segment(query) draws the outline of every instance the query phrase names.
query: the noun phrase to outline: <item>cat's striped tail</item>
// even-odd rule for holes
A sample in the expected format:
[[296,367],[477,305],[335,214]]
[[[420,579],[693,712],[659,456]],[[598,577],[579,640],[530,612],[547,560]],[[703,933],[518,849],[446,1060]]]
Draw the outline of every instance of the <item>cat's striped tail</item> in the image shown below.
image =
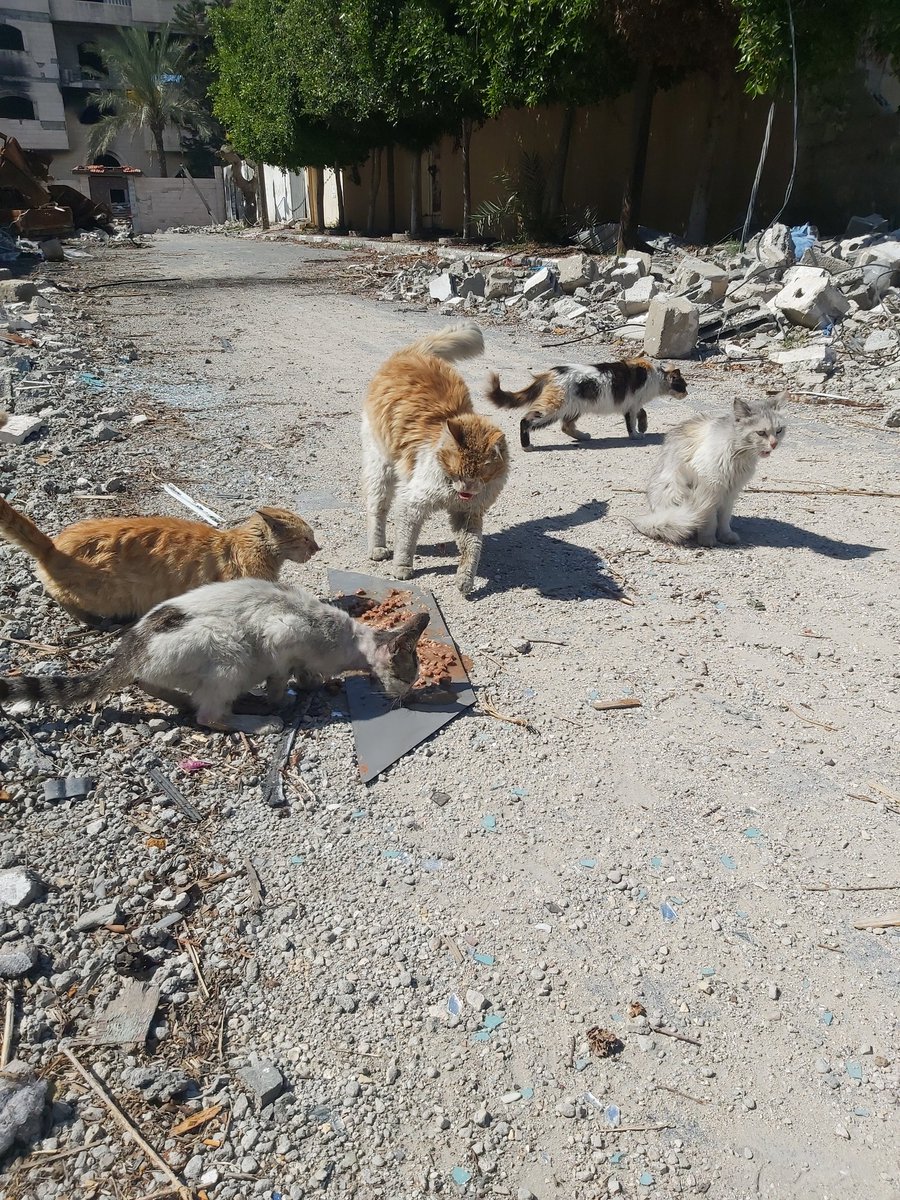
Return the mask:
[[43,534],[29,518],[14,508],[0,496],[0,535],[21,548],[41,564],[45,564],[55,551],[54,543],[47,535]]
[[547,387],[553,382],[551,373],[538,374],[529,386],[514,392],[507,391],[501,388],[499,374],[493,371],[490,376],[488,389],[486,395],[488,400],[498,407],[503,408],[517,408],[535,404],[540,398]]
[[688,541],[698,528],[698,518],[687,509],[680,507],[667,507],[651,511],[647,514],[630,521],[634,528],[648,537],[674,544],[680,544]]
[[95,670],[78,676],[53,675],[10,677],[0,678],[0,706],[22,702],[50,704],[65,708],[81,703],[104,699],[112,693],[132,682],[118,654],[110,662]]
[[464,324],[446,327],[433,334],[427,335],[417,341],[407,348],[408,351],[436,357],[452,362],[481,355],[484,351],[484,342],[482,332],[476,324],[470,322]]

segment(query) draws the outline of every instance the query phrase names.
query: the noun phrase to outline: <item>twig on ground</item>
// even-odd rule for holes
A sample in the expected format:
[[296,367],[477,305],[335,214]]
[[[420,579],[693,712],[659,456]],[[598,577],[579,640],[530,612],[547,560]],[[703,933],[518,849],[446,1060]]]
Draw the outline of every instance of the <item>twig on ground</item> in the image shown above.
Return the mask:
[[0,635],[0,642],[17,645],[45,652],[57,654],[67,654],[67,651],[60,647],[47,645],[42,643]]
[[178,1177],[166,1162],[141,1135],[124,1112],[93,1073],[81,1063],[69,1047],[64,1045],[59,1048],[92,1091],[104,1102],[113,1118],[123,1131],[143,1152],[146,1156],[169,1180],[177,1194],[185,1200],[190,1200],[190,1190]]
[[14,1029],[15,1011],[15,991],[14,984],[7,982],[6,987],[6,995],[5,1012],[2,1045],[0,1049],[0,1068],[5,1067],[10,1060],[11,1048]]
[[224,1039],[225,1023],[227,1012],[227,1004],[223,1002],[222,1011],[220,1016],[217,1040],[217,1050],[219,1061],[223,1060],[224,1056]]
[[803,722],[811,726],[815,726],[823,729],[827,731],[838,731],[839,727],[826,723],[821,722],[807,717],[801,713],[791,705],[787,704],[785,708]]
[[191,938],[188,936],[177,939],[178,943],[185,947],[190,958],[200,987],[206,1000],[210,998],[210,993],[203,976],[196,947]]
[[162,791],[190,821],[197,823],[202,820],[202,815],[162,773],[157,767],[151,767],[147,772],[152,781],[157,785],[158,789]]
[[660,1027],[655,1027],[651,1025],[650,1028],[656,1033],[684,1042],[697,1046],[701,1045],[700,1041],[683,1034]]
[[820,489],[815,488],[807,489],[779,488],[747,487],[744,491],[769,494],[783,494],[803,496],[821,496],[825,497],[852,496],[893,498],[900,499],[900,493],[874,490],[840,487],[842,488]]
[[705,1105],[711,1102],[708,1099],[696,1097],[678,1089],[664,1085],[656,1085],[656,1090],[661,1090],[687,1099],[699,1104]]
[[722,806],[721,804],[715,804],[700,815],[705,818],[710,816],[721,810]]
[[598,711],[621,710],[637,708],[642,706],[642,702],[636,698],[622,698],[622,699],[602,701],[598,700],[592,701],[592,707]]
[[672,1124],[648,1124],[644,1125],[622,1126],[603,1130],[603,1136],[610,1136],[633,1132],[661,1131],[674,1128]]
[[831,393],[812,391],[792,391],[790,393],[791,398],[802,397],[809,397],[824,403],[834,403],[857,409],[868,410],[880,409],[884,408],[884,403],[866,403],[857,401]]
[[860,930],[877,929],[900,928],[900,911],[886,914],[884,917],[866,919],[859,922],[854,922],[854,928]]
[[263,906],[264,896],[264,892],[258,872],[249,857],[243,858],[243,866],[247,877],[252,899],[253,906],[256,911],[260,910]]
[[815,892],[840,891],[845,892],[852,892],[882,890],[900,890],[900,883],[888,884],[853,885],[829,884],[822,884],[802,885],[806,891]]
[[482,696],[477,711],[500,721],[521,727],[533,733],[537,732],[532,723],[524,718],[511,716],[503,714],[497,710],[492,699],[486,691]]
[[823,943],[816,943],[817,947],[834,952],[843,953],[842,947],[834,946],[829,944]]
[[568,642],[543,638],[529,637],[528,640],[535,644],[547,644],[559,646],[568,646]]
[[559,346],[562,346],[579,343],[592,337],[598,336],[595,330],[578,337],[569,339],[556,341],[552,343],[541,343],[541,349],[553,349]]
[[900,796],[892,792],[876,782],[870,780],[866,783],[870,788],[886,797],[893,802],[900,802]]

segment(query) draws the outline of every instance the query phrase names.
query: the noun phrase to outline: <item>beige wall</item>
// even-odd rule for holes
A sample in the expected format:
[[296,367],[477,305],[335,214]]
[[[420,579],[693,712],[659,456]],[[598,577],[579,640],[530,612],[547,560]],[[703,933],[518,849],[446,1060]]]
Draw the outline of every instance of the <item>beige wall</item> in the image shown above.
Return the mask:
[[[879,209],[896,224],[900,223],[900,117],[882,112],[865,89],[861,71],[849,78],[835,80],[817,96],[803,97],[801,154],[793,200],[785,215],[790,220],[818,222],[824,230],[840,232],[851,214]],[[709,135],[712,88],[701,76],[655,98],[641,220],[645,224],[681,235],[685,231],[690,210],[697,163]],[[565,191],[565,208],[575,219],[590,207],[601,221],[617,220],[627,168],[632,122],[632,99],[628,97],[579,111],[572,137]],[[735,89],[724,105],[711,192],[708,238],[722,239],[742,225],[761,146],[769,102],[750,100]],[[495,178],[504,171],[516,175],[523,151],[538,152],[548,166],[558,141],[562,112],[556,108],[508,111],[473,133],[471,156],[473,207],[501,192]],[[459,231],[462,223],[461,154],[453,138],[445,138],[422,162],[423,227]],[[765,223],[780,209],[791,166],[790,106],[780,103],[757,206],[757,216]],[[348,220],[352,228],[364,230],[367,216],[369,164],[361,168],[362,184],[355,187],[347,172],[344,176]],[[410,154],[399,148],[395,149],[397,229],[409,229]],[[387,228],[387,199],[384,169],[377,207],[378,229]],[[429,166],[436,166],[436,208]]]
[[164,179],[156,177],[136,176],[131,179],[133,189],[132,212],[133,227],[136,234],[153,232],[181,225],[205,225],[224,222],[225,208],[221,169],[217,167],[216,178],[195,181],[213,214],[212,219],[188,179]]

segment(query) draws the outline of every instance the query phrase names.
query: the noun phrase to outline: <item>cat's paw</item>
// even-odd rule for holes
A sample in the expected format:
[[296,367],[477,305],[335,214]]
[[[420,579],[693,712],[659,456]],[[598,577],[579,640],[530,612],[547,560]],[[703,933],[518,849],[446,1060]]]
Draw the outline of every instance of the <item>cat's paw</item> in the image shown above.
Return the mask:
[[387,560],[391,555],[391,550],[386,547],[382,546],[372,548],[369,553],[370,560],[376,562]]
[[458,589],[463,596],[469,595],[474,589],[475,585],[475,581],[474,577],[458,575],[456,579],[456,585]]
[[707,548],[714,548],[717,546],[717,542],[715,534],[711,534],[697,533],[697,544],[702,547]]
[[719,542],[729,545],[735,545],[740,544],[741,538],[731,530],[720,531],[717,536]]
[[393,574],[396,579],[401,580],[407,580],[411,578],[413,574],[413,569],[412,565],[399,564],[395,563],[393,567]]

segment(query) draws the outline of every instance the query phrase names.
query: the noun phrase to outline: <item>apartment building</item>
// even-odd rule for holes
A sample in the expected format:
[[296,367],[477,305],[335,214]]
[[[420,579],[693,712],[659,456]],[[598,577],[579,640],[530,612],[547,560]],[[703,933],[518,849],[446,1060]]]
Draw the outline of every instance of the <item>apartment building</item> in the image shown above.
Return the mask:
[[[16,7],[0,8],[0,132],[17,138],[25,148],[50,152],[53,157],[52,174],[57,179],[70,176],[73,168],[98,163],[108,166],[133,166],[151,174],[150,137],[120,137],[99,160],[87,150],[89,127],[101,118],[96,107],[88,102],[89,93],[104,90],[104,81],[93,78],[90,72],[100,66],[96,47],[126,25],[156,30],[172,19],[176,0],[16,0]],[[168,128],[164,139],[170,174],[180,165],[178,132]]]

